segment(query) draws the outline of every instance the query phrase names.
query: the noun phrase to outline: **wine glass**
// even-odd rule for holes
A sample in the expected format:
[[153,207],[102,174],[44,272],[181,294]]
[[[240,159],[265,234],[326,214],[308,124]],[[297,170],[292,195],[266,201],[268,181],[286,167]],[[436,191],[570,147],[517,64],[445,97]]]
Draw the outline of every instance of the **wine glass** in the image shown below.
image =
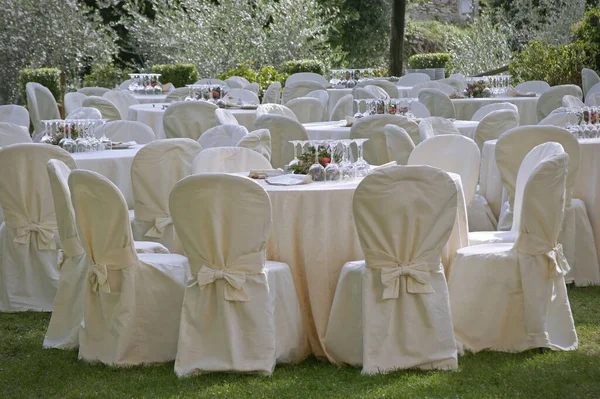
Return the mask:
[[298,165],[300,162],[299,157],[298,159],[297,147],[300,143],[300,140],[291,140],[290,142],[293,146],[294,154],[294,158],[288,165],[288,167]]
[[75,140],[72,139],[72,126],[69,126],[69,121],[65,121],[64,125],[63,126],[64,136],[59,143],[60,146],[66,151],[70,153],[75,153],[76,151],[76,144]]
[[313,165],[311,165],[308,171],[308,174],[311,175],[313,181],[325,181],[325,168],[320,164],[319,159],[319,146],[321,142],[317,140],[311,140],[310,143],[315,149],[315,161]]
[[343,147],[342,160],[340,166],[341,178],[344,180],[349,180],[355,178],[356,174],[354,167],[350,159],[350,152],[349,154],[350,148],[351,140],[348,139],[340,140]]
[[326,144],[329,146],[329,150],[330,160],[329,164],[325,168],[325,181],[336,181],[340,180],[341,176],[340,169],[338,165],[335,161],[335,150],[337,149],[339,142],[335,140],[328,140]]
[[370,170],[370,165],[364,160],[363,155],[363,147],[364,143],[369,140],[366,138],[359,138],[351,140],[357,145],[358,153],[358,160],[354,163],[354,167],[356,172],[357,177],[365,177],[369,174]]
[[45,120],[41,122],[44,124],[44,133],[41,139],[40,138],[40,143],[49,144],[53,144],[53,138],[50,131],[52,122],[54,121],[50,120]]
[[157,95],[161,95],[162,93],[162,86],[160,82],[159,81],[160,74],[156,74],[154,75],[155,77],[154,94]]

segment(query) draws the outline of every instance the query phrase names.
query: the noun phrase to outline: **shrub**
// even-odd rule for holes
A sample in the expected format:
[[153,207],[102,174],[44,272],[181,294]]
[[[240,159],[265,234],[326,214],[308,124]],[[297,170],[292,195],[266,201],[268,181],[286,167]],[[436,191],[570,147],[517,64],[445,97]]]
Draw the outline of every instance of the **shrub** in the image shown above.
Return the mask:
[[184,87],[188,84],[192,84],[199,80],[198,72],[196,66],[192,64],[156,64],[152,66],[152,72],[163,75],[160,78],[161,83],[170,83],[176,87]]
[[574,37],[578,42],[585,43],[586,46],[589,46],[590,52],[595,55],[595,66],[597,71],[600,71],[600,8],[595,8],[586,12],[584,18],[575,26],[574,33]]
[[305,59],[303,60],[294,60],[288,61],[282,64],[281,68],[282,72],[286,73],[290,75],[295,73],[306,72],[311,72],[319,74],[324,75],[327,69],[324,63],[317,60],[313,60]]
[[116,68],[113,64],[105,64],[92,67],[90,73],[84,76],[84,85],[87,87],[99,87],[112,88],[129,78],[128,74],[134,72],[128,69],[124,70]]
[[238,76],[247,79],[251,83],[257,80],[258,73],[254,67],[254,62],[251,60],[241,64],[230,70],[218,76],[219,79],[224,80],[230,77],[234,76]]
[[389,72],[388,67],[382,66],[384,67],[381,67],[373,69],[372,76],[375,77],[389,77]]
[[449,53],[429,53],[427,54],[418,54],[411,56],[408,60],[408,67],[412,69],[441,68],[447,68],[449,65],[452,58]]
[[35,69],[27,68],[19,71],[18,76],[19,87],[21,98],[26,102],[26,84],[29,82],[36,82],[41,84],[49,89],[57,102],[61,102],[61,71],[56,68],[39,68]]
[[243,77],[251,83],[255,82],[259,84],[260,88],[259,96],[262,98],[262,94],[271,83],[278,81],[283,85],[285,81],[286,75],[279,73],[273,66],[263,66],[258,72],[254,67],[254,61],[248,61],[237,66],[237,67],[218,76],[219,79],[224,80],[230,77],[235,76]]

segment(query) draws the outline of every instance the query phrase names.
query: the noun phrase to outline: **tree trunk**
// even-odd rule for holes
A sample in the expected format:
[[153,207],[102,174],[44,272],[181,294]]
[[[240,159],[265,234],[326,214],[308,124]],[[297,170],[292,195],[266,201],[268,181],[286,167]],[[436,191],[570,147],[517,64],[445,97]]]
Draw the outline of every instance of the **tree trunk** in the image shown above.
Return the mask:
[[407,0],[392,0],[391,38],[390,43],[390,52],[389,75],[392,76],[402,76],[403,66],[403,51],[404,39],[405,19]]

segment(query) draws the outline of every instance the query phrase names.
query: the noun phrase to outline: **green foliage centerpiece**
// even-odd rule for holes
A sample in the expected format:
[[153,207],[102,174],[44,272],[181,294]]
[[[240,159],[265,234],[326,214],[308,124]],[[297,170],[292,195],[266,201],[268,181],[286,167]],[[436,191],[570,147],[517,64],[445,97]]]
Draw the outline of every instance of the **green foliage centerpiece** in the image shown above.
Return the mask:
[[[314,146],[308,146],[307,150],[302,152],[302,153],[298,158],[298,163],[291,163],[288,170],[295,174],[308,174],[308,171],[311,165],[315,164],[315,155],[316,151]],[[318,159],[320,164],[325,168],[331,161],[331,153],[324,148],[320,146],[319,151]],[[339,163],[341,161],[341,157],[339,154],[335,154],[334,157],[335,162]]]
[[487,83],[482,80],[471,83],[467,83],[467,87],[464,91],[464,96],[468,98],[484,98],[491,97],[492,92]]

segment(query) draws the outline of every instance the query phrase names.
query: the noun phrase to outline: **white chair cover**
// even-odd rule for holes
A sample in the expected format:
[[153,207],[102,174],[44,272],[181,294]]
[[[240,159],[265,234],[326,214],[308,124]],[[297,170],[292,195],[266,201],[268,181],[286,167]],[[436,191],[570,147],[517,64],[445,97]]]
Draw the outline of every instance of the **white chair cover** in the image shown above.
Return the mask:
[[455,135],[461,135],[460,131],[456,127],[453,122],[445,118],[437,117],[429,117],[421,120],[418,126],[419,138],[418,143],[423,142],[428,139],[438,135],[446,135],[450,134]]
[[254,126],[254,130],[265,129],[269,130],[271,137],[271,163],[274,168],[281,168],[294,159],[294,149],[290,141],[293,140],[308,140],[308,136],[304,127],[297,121],[285,116],[268,114],[259,116],[256,120]]
[[365,80],[357,83],[356,87],[361,87],[374,86],[378,87],[384,90],[388,98],[398,98],[399,96],[397,85],[386,80],[376,79],[368,79],[370,80]]
[[130,85],[133,81],[133,79],[128,79],[119,84],[118,88],[120,89],[118,90],[129,90],[129,87]]
[[114,103],[104,98],[96,96],[90,96],[83,100],[82,105],[83,107],[87,107],[96,108],[102,114],[102,118],[110,121],[117,120],[122,120],[121,114],[119,110]]
[[572,95],[581,99],[582,97],[582,89],[575,85],[560,85],[558,86],[554,86],[546,90],[540,97],[537,104],[537,111],[538,121],[542,120],[550,114],[553,110],[562,106],[562,98],[566,95]]
[[64,101],[63,99],[64,109],[65,115],[69,115],[74,111],[82,107],[83,100],[87,98],[85,94],[77,92],[69,92],[64,95]]
[[399,165],[406,165],[411,152],[416,147],[406,130],[398,126],[389,124],[384,127],[384,133],[386,141],[388,156],[388,161],[395,161]]
[[163,120],[164,131],[167,138],[189,138],[193,140],[198,140],[202,133],[208,129],[217,125],[215,111],[219,108],[211,103],[203,101],[189,101],[187,102],[179,102],[171,104],[164,113]]
[[584,107],[585,105],[583,101],[579,98],[572,95],[564,95],[562,99],[562,106],[568,108],[573,108]]
[[55,237],[57,226],[49,179],[45,170],[48,160],[55,159],[61,160],[71,168],[77,167],[70,154],[58,147],[44,144],[29,143],[12,145],[0,149],[0,170],[11,172],[0,174],[0,204],[4,213],[4,221],[0,226],[0,312],[37,311],[52,311],[52,305],[58,284],[59,274],[57,264],[59,246]]
[[61,119],[56,101],[49,89],[38,83],[34,82],[27,82],[26,87],[27,105],[34,131],[34,135],[40,133],[44,130],[44,126],[41,120]]
[[331,121],[335,121],[344,120],[348,116],[354,116],[353,107],[353,98],[352,94],[347,94],[340,98],[334,107],[331,111],[331,115],[329,119]]
[[498,139],[502,133],[519,125],[519,117],[518,112],[510,109],[500,109],[502,110],[493,111],[481,119],[475,130],[474,138],[481,151],[485,141]]
[[242,88],[247,91],[251,91],[252,92],[258,96],[258,95],[260,91],[260,87],[258,83],[254,82],[243,86]]
[[296,81],[286,84],[283,90],[282,99],[282,103],[285,104],[289,101],[296,98],[305,96],[309,93],[315,90],[324,90],[329,84],[322,84],[312,80],[306,80],[304,81]]
[[480,154],[479,149],[473,140],[461,135],[439,135],[422,142],[411,152],[407,165],[428,165],[453,173],[460,175],[464,192],[466,205],[468,205],[475,194],[479,176]]
[[186,97],[188,97],[190,93],[190,89],[187,87],[183,87],[181,88],[177,88],[171,91],[167,96],[165,100],[166,103],[171,103],[179,101],[184,101]]
[[135,155],[131,168],[131,176],[134,200],[135,217],[132,223],[134,237],[138,240],[145,240],[159,242],[164,245],[172,252],[183,253],[180,241],[174,234],[171,215],[168,206],[168,196],[177,182],[192,173],[192,162],[202,148],[196,141],[185,139],[173,139],[157,140],[145,146]]
[[147,144],[156,140],[156,136],[153,130],[147,125],[141,122],[125,120],[119,121],[112,121],[97,129],[95,132],[96,137],[100,138],[103,134],[114,142],[127,142],[134,141],[139,144]]
[[270,103],[265,104],[261,104],[257,109],[256,114],[257,118],[265,114],[286,116],[296,121],[298,121],[296,114],[286,106],[278,104]]
[[325,345],[328,352],[336,361],[356,365],[363,364],[362,374],[386,373],[398,369],[410,368],[437,369],[457,369],[457,353],[452,324],[446,281],[440,259],[442,250],[451,233],[457,210],[457,190],[454,182],[445,172],[425,166],[417,167],[396,166],[374,172],[360,183],[354,195],[353,206],[355,223],[365,260],[344,264],[336,290],[325,337]]
[[499,103],[494,103],[483,106],[476,111],[471,119],[473,121],[481,121],[485,116],[494,111],[501,110],[506,110],[504,109],[512,110],[518,113],[518,107],[512,103],[504,102]]
[[360,99],[364,99],[377,98],[373,91],[367,90],[367,89],[363,87],[358,87],[360,88],[354,88],[353,91],[353,97],[358,100]]
[[315,82],[325,87],[329,86],[329,82],[323,76],[316,73],[308,72],[302,72],[298,73],[295,73],[289,76],[286,80],[285,84],[286,86],[290,84],[298,82],[311,81]]
[[538,80],[534,80],[532,81],[527,81],[520,84],[515,87],[515,90],[521,93],[529,93],[534,92],[541,95],[548,89],[551,87],[547,82]]
[[175,358],[183,296],[188,275],[186,257],[174,254],[136,254],[125,199],[114,184],[104,177],[94,172],[83,170],[74,170],[69,177],[69,186],[80,240],[90,262],[85,290],[84,315],[80,336],[79,358],[88,361],[98,361],[111,365],[134,365],[169,361]]
[[458,78],[454,77],[449,77],[451,78],[448,78],[437,80],[438,83],[441,83],[446,84],[450,86],[454,89],[456,93],[461,93],[466,89],[467,85],[465,80],[463,79]]
[[263,96],[262,100],[262,104],[272,103],[275,104],[279,104],[281,100],[281,82],[272,82],[267,88]]
[[563,108],[558,108],[552,112],[545,118],[538,123],[538,125],[550,125],[560,127],[564,127],[570,122],[574,124],[579,123],[577,115]]
[[0,122],[10,123],[22,126],[28,129],[30,121],[29,118],[29,113],[25,107],[18,105],[8,104],[10,105],[0,105]]
[[285,105],[296,115],[297,119],[300,123],[304,123],[319,122],[323,120],[324,110],[322,103],[319,99],[310,97],[300,97],[289,101]]
[[419,94],[422,89],[436,89],[441,91],[448,96],[456,92],[455,88],[447,84],[434,81],[429,81],[431,82],[426,82],[415,85],[412,90],[412,98],[418,98]]
[[276,360],[297,361],[302,355],[306,341],[297,297],[290,270],[286,264],[266,261],[265,249],[271,226],[271,207],[268,195],[258,184],[244,177],[219,174],[192,175],[178,183],[173,190],[169,201],[177,232],[182,239],[189,261],[192,276],[185,293],[175,371],[179,377],[196,372],[227,371],[272,373]]
[[430,82],[430,75],[423,73],[409,73],[400,78],[397,83],[398,86],[410,87],[421,83]]
[[110,90],[102,95],[102,97],[112,102],[116,106],[119,111],[121,115],[121,119],[126,120],[129,114],[129,107],[141,103],[128,91],[114,90]]
[[[363,89],[372,94],[373,98],[382,99],[386,99],[390,98],[389,94],[382,88],[378,86],[372,85],[367,85],[363,87]],[[359,89],[361,88],[356,88]]]
[[226,86],[226,82],[222,80],[218,79],[207,78],[203,78],[195,82],[195,85],[219,85]]
[[102,119],[102,115],[100,111],[96,108],[88,107],[81,107],[74,110],[68,114],[65,119]]
[[329,112],[328,107],[329,99],[329,95],[326,90],[315,90],[310,92],[305,96],[308,97],[316,98],[321,102],[323,109],[323,115],[321,120],[324,121],[328,121],[329,119]]
[[229,90],[224,98],[227,101],[236,104],[239,100],[245,104],[260,104],[260,102],[257,94],[252,91],[240,88],[234,88]]
[[225,125],[221,125],[208,129],[198,140],[198,142],[204,150],[205,149],[215,147],[224,147],[235,146],[248,132],[244,126],[238,125],[227,124]]
[[600,106],[600,92],[596,92],[586,96],[586,99],[585,104],[588,106]]
[[215,110],[215,115],[217,126],[224,125],[239,125],[239,122],[231,112],[225,109],[224,109],[219,108]]
[[363,155],[365,160],[372,165],[381,165],[389,162],[387,145],[384,130],[385,126],[390,124],[398,126],[406,130],[412,138],[418,130],[418,126],[413,122],[404,117],[397,115],[382,114],[380,115],[373,115],[361,118],[354,123],[350,130],[350,138],[366,138],[370,139],[363,144]]
[[423,104],[417,101],[412,101],[409,106],[409,109],[413,115],[417,118],[427,118],[431,116],[431,114],[428,108]]
[[111,89],[100,87],[84,87],[77,90],[77,92],[88,96],[94,96],[101,97]]
[[449,280],[450,300],[456,338],[467,349],[475,352],[485,349],[514,352],[543,347],[562,350],[571,350],[577,348],[577,337],[566,291],[564,276],[569,266],[557,241],[564,210],[566,169],[568,165],[568,155],[564,154],[551,155],[536,167],[525,185],[520,227],[516,244],[496,244],[472,246],[460,249],[455,257],[451,268]]
[[0,148],[19,143],[32,143],[32,140],[26,127],[19,125],[11,123],[4,122],[0,122]]
[[431,115],[434,116],[448,118],[455,118],[456,116],[454,105],[448,96],[448,95],[437,89],[425,88],[420,90],[418,96],[419,102],[425,105],[428,109]]
[[582,76],[582,83],[583,93],[587,99],[588,92],[593,86],[600,82],[600,77],[593,69],[583,68],[581,72]]
[[248,148],[257,152],[265,157],[269,162],[271,158],[271,137],[270,133],[268,129],[259,129],[251,132],[247,134],[238,142],[236,146],[241,147]]
[[255,169],[272,169],[272,166],[266,158],[257,152],[247,148],[239,147],[215,147],[202,150],[195,158],[193,162],[192,169],[192,174],[209,173],[233,173],[248,172]]
[[237,76],[233,76],[226,79],[225,80],[225,84],[230,88],[242,88],[250,83],[248,80],[242,77]]
[[590,96],[597,93],[600,93],[600,82],[599,82],[595,84],[588,90],[588,91],[586,95],[586,99],[588,95],[589,96]]

